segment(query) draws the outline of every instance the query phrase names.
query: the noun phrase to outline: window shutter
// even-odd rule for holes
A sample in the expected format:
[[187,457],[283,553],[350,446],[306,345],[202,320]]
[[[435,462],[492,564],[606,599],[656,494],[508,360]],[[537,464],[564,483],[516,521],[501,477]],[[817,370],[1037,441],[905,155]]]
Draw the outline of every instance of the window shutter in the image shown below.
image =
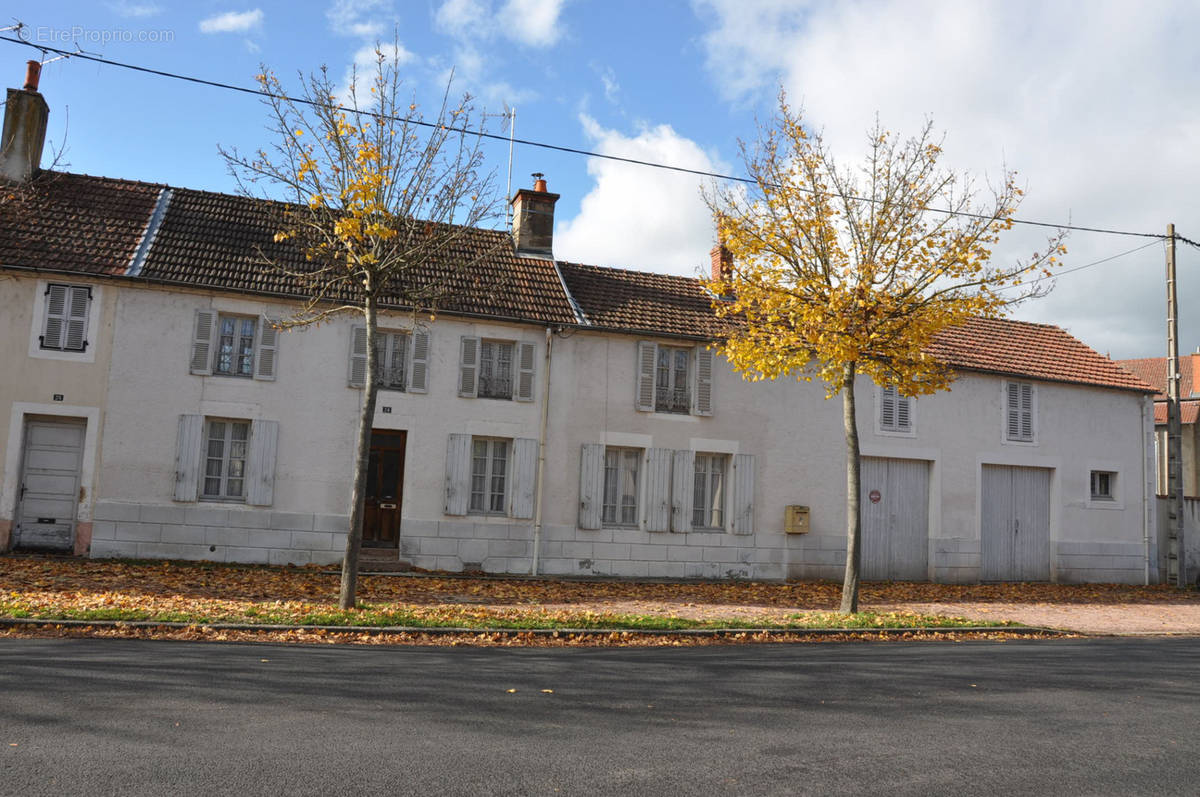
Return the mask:
[[524,438],[518,438],[513,441],[512,484],[510,494],[510,517],[517,519],[531,519],[534,515],[535,493],[539,440]]
[[254,420],[251,425],[250,441],[246,467],[247,476],[246,485],[246,504],[259,506],[270,506],[273,502],[273,487],[275,472],[278,430],[278,421]]
[[174,497],[176,501],[194,502],[198,500],[201,457],[204,433],[204,418],[200,415],[180,415],[177,436],[176,467],[176,480]]
[[63,346],[64,350],[79,351],[85,351],[87,346],[86,333],[91,293],[91,289],[84,286],[74,286],[70,288],[66,322],[66,334]]
[[733,509],[734,513],[732,530],[734,534],[748,535],[753,533],[755,475],[754,473],[755,459],[753,455],[740,454],[733,457]]
[[1022,440],[1033,441],[1033,420],[1032,397],[1033,385],[1026,383],[1019,384],[1020,390],[1020,435]]
[[43,348],[52,349],[61,349],[63,344],[63,332],[66,325],[67,286],[59,285],[49,285],[46,290],[46,301],[45,322],[41,344]]
[[445,502],[445,515],[463,516],[467,514],[470,494],[471,436],[466,434],[450,434],[448,438],[446,467]]
[[912,431],[912,406],[913,398],[904,396],[897,395],[896,400],[896,427],[898,431],[907,432]]
[[709,416],[713,414],[712,400],[713,352],[705,345],[696,346],[695,354],[696,368],[695,388],[693,392],[694,414],[702,416]]
[[1020,422],[1019,418],[1020,402],[1019,396],[1020,390],[1020,384],[1013,382],[1007,382],[1006,387],[1007,396],[1006,409],[1006,435],[1009,440],[1019,440],[1020,428]]
[[460,368],[458,388],[458,396],[474,398],[477,394],[477,373],[479,358],[479,339],[475,337],[463,336],[461,340],[460,359]]
[[601,524],[604,478],[604,466],[605,448],[604,444],[586,443],[582,445],[580,479],[580,495],[579,528],[593,530],[601,528]]
[[692,531],[694,491],[695,452],[691,450],[678,450],[674,452],[671,515],[671,531],[684,533]]
[[637,411],[653,412],[655,403],[656,349],[656,344],[648,341],[639,341],[637,345],[637,382],[635,404]]
[[535,361],[535,344],[527,342],[521,342],[517,344],[518,354],[518,372],[517,389],[514,396],[515,401],[533,402]]
[[670,530],[670,518],[671,514],[670,497],[672,462],[674,451],[663,448],[652,448],[647,451],[647,465],[645,499],[645,509],[646,531],[663,532]]
[[217,315],[213,310],[198,309],[195,313],[195,322],[190,365],[190,373],[200,375],[210,375],[212,367],[212,343]]
[[367,338],[365,326],[355,325],[352,329],[350,349],[348,379],[348,386],[358,388],[364,387],[366,380],[367,354]]
[[894,386],[886,385],[879,388],[879,426],[882,431],[897,431],[897,392]]
[[274,381],[276,374],[277,344],[279,335],[279,328],[270,320],[265,317],[260,317],[258,325],[258,342],[255,354],[255,365],[254,378],[259,380]]
[[427,393],[429,346],[429,331],[415,328],[409,337],[409,344],[411,348],[408,391],[412,393]]

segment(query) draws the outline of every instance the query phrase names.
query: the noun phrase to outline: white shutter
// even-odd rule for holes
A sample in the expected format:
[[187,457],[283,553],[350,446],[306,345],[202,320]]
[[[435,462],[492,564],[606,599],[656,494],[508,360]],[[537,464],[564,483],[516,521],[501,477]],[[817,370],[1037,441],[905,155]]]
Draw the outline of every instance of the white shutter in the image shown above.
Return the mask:
[[479,358],[479,341],[478,337],[463,336],[461,339],[459,380],[458,385],[458,396],[474,398],[477,394],[477,374]]
[[695,349],[696,375],[693,396],[693,410],[696,415],[705,416],[711,416],[713,412],[712,402],[713,352],[705,345],[699,345]]
[[513,441],[512,486],[510,493],[510,517],[517,519],[531,519],[534,514],[535,491],[538,453],[538,439],[518,438]]
[[448,438],[446,466],[445,505],[445,515],[463,516],[467,514],[470,494],[471,436],[466,434],[450,434]]
[[63,349],[73,351],[85,351],[87,345],[86,332],[91,294],[91,289],[85,286],[72,286],[69,292],[69,300],[67,305],[66,332]]
[[896,399],[896,427],[897,431],[908,432],[912,431],[912,407],[913,397],[901,396],[897,394]]
[[1006,405],[1006,437],[1010,440],[1017,440],[1020,434],[1019,403],[1020,384],[1013,382],[1007,382],[1006,387],[1007,400]]
[[360,388],[365,386],[367,361],[367,336],[365,326],[355,325],[352,329],[349,360],[348,383],[350,387]]
[[670,500],[671,472],[674,451],[663,448],[652,448],[647,451],[647,464],[645,502],[646,531],[657,532],[669,531],[671,511]]
[[695,452],[691,450],[678,450],[674,452],[671,516],[671,531],[684,533],[692,531],[694,487]]
[[1023,382],[1020,386],[1020,435],[1022,440],[1033,441],[1033,416],[1032,399],[1033,385]]
[[517,389],[514,395],[516,401],[533,402],[535,361],[535,347],[533,343],[525,342],[518,342],[517,347],[518,370]]
[[255,355],[254,378],[260,380],[273,381],[276,376],[277,347],[279,334],[279,328],[270,320],[265,317],[260,317],[258,321],[258,338]]
[[212,367],[212,347],[215,330],[217,315],[213,310],[199,309],[195,313],[195,320],[190,365],[190,373],[201,375],[210,375]]
[[412,393],[427,393],[428,389],[429,331],[415,328],[409,337],[410,353],[409,382],[408,391]]
[[267,420],[255,420],[251,422],[250,442],[246,466],[246,504],[260,506],[270,506],[273,502],[273,487],[275,472],[278,430],[279,422]]
[[635,406],[638,411],[649,412],[654,411],[655,402],[656,344],[648,341],[639,341],[637,345],[637,380],[635,400]]
[[181,415],[178,424],[176,459],[176,479],[174,499],[178,501],[194,502],[198,500],[200,474],[204,432],[204,417],[199,415]]
[[63,333],[66,327],[67,301],[68,287],[61,285],[48,285],[46,291],[45,323],[41,343],[42,347],[48,349],[63,349]]
[[754,472],[755,456],[740,454],[733,457],[733,509],[734,513],[732,530],[734,534],[748,535],[753,533],[755,473]]
[[592,530],[601,528],[604,479],[604,466],[605,448],[604,444],[586,443],[582,445],[580,476],[580,495],[579,528]]
[[886,385],[879,388],[880,414],[879,424],[882,431],[897,431],[897,392],[894,386]]

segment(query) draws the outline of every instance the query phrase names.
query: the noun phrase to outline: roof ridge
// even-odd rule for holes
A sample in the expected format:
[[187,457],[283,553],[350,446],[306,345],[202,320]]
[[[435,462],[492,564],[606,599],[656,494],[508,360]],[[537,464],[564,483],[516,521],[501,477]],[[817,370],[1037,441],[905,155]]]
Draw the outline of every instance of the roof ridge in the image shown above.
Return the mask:
[[606,271],[660,278],[681,280],[700,284],[703,280],[699,277],[691,277],[683,275],[646,271],[618,266],[614,266],[584,263],[560,259],[558,262],[564,265],[585,268],[597,269]]

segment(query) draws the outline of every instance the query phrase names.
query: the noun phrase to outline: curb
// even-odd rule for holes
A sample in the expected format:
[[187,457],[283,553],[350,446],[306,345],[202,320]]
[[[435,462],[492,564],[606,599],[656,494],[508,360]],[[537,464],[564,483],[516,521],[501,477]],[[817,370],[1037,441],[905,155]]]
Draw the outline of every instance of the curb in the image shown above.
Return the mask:
[[721,637],[745,635],[777,637],[782,636],[855,636],[867,638],[913,634],[960,634],[1003,633],[1021,636],[1065,636],[1075,633],[1058,629],[1023,626],[873,628],[749,628],[665,630],[655,629],[599,629],[577,628],[542,629],[447,627],[357,626],[197,623],[155,621],[85,620],[22,618],[0,618],[0,628],[53,626],[110,629],[121,628],[144,629],[160,628],[171,629],[203,628],[228,631],[263,632],[297,631],[381,635],[424,634],[438,636],[452,636],[489,634],[507,636],[529,635],[542,636],[600,636],[629,635],[645,637]]

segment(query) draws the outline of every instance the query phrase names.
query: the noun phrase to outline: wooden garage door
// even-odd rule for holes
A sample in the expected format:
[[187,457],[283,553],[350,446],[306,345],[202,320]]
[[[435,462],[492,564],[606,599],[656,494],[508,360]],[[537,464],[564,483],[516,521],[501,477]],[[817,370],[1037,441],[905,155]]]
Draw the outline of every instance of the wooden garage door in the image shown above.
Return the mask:
[[1050,576],[1049,518],[1051,470],[1040,468],[984,465],[982,472],[981,495],[981,517],[982,581],[1048,581]]
[[861,473],[861,509],[863,529],[862,578],[869,580],[926,580],[928,576],[928,529],[929,465],[928,461],[884,458],[863,458]]
[[25,430],[19,504],[14,546],[20,548],[46,548],[71,551],[74,545],[75,513],[78,501],[79,484],[85,429],[84,423],[69,420],[31,419],[26,423]]

